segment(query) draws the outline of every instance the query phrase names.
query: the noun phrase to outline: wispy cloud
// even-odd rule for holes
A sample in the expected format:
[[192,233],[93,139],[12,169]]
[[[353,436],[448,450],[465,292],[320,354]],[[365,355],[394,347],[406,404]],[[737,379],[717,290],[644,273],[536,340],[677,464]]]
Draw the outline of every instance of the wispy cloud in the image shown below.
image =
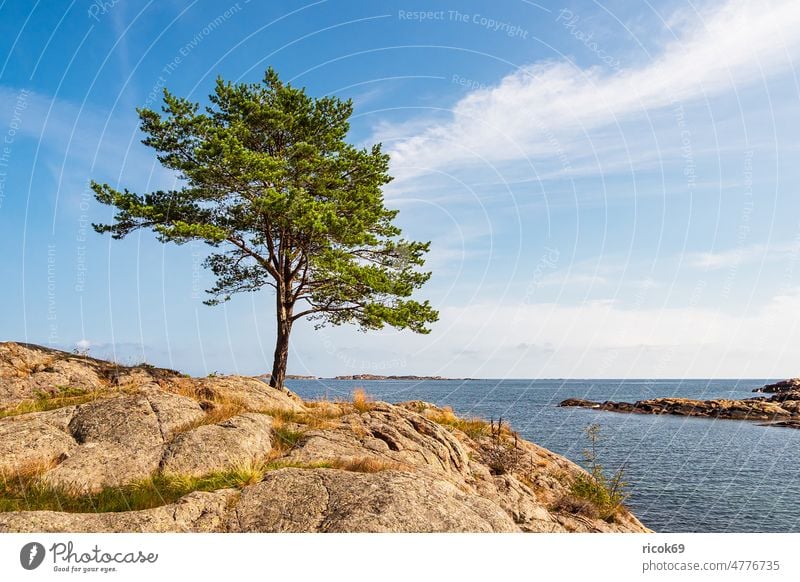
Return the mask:
[[694,267],[712,270],[734,268],[748,263],[765,262],[773,262],[787,260],[796,260],[800,254],[800,243],[765,244],[761,243],[715,252],[702,252],[689,255],[688,260],[689,265]]
[[577,144],[586,149],[586,131],[614,126],[672,104],[704,100],[724,92],[734,92],[755,82],[790,69],[800,46],[800,10],[794,0],[731,0],[714,11],[677,14],[668,21],[675,29],[676,39],[666,44],[658,57],[636,68],[608,72],[598,67],[582,69],[565,60],[536,62],[507,75],[496,87],[476,90],[456,103],[448,119],[432,121],[423,131],[409,133],[419,122],[410,125],[384,126],[378,129],[378,138],[390,145],[393,162],[397,171],[412,176],[429,170],[475,163],[494,164],[505,161],[549,157],[562,157],[567,171],[569,153]]

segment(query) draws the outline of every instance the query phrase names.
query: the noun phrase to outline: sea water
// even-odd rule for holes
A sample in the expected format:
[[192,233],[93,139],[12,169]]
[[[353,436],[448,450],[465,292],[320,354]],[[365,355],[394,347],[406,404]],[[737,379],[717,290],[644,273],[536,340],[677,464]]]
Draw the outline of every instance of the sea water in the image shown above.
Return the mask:
[[589,423],[601,424],[602,439],[598,448],[599,461],[611,472],[623,465],[631,493],[627,505],[645,525],[659,532],[800,532],[800,514],[795,507],[800,495],[800,429],[759,426],[757,422],[619,413],[577,408],[558,408],[558,403],[567,398],[630,401],[659,397],[679,397],[700,399],[753,397],[752,389],[773,380],[463,380],[427,381],[351,381],[322,379],[318,380],[287,380],[287,386],[305,398],[348,398],[355,387],[361,387],[377,399],[393,402],[418,399],[453,408],[457,414],[496,420],[501,417],[525,438],[580,463],[587,444],[584,432]]

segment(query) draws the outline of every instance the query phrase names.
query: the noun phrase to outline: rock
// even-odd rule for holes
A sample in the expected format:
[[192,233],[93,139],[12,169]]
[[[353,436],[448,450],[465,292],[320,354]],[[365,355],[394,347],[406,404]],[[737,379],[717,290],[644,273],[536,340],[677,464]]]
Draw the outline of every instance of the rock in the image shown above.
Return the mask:
[[773,420],[800,418],[800,392],[783,392],[769,398],[759,397],[740,400],[721,399],[711,400],[699,400],[680,398],[660,398],[638,401],[634,403],[604,401],[606,402],[595,402],[572,398],[562,401],[558,406],[565,407],[582,407],[617,412],[652,414],[660,414],[742,420]]
[[574,398],[570,398],[562,401],[559,405],[561,407],[572,407],[595,408],[600,408],[601,404],[599,403],[581,399]]
[[67,353],[31,345],[8,342],[0,343],[0,406],[10,406],[25,400],[32,399],[41,394],[54,393],[60,388],[69,387],[95,390],[103,388],[102,380],[92,368],[85,365],[77,365],[70,363],[75,356]]
[[753,392],[766,393],[777,393],[795,391],[800,390],[800,378],[793,378],[791,379],[783,380],[776,383],[766,385],[762,387],[754,389]]
[[789,420],[778,421],[766,423],[762,423],[763,426],[767,426],[780,427],[800,429],[800,419],[795,419]]
[[159,468],[164,444],[179,427],[203,418],[205,414],[199,404],[192,399],[162,391],[146,390],[140,393],[102,399],[77,407],[67,427],[78,446],[70,449],[64,461],[42,476],[47,484],[83,494],[98,491],[105,487],[116,486],[150,477]]
[[160,470],[164,473],[174,473],[186,475],[199,476],[239,465],[257,462],[267,457],[272,449],[271,440],[272,418],[263,414],[247,413],[232,418],[218,424],[201,426],[185,433],[177,435],[165,450],[160,463]]
[[469,464],[468,452],[452,434],[441,426],[417,414],[402,408],[382,403],[376,403],[373,409],[365,413],[349,415],[341,418],[341,423],[347,426],[345,431],[340,428],[312,431],[307,432],[300,447],[291,452],[288,457],[292,461],[305,462],[372,457],[385,461],[391,461],[403,466],[432,469],[445,474],[463,473]]
[[124,395],[100,400],[79,406],[69,425],[70,430],[78,442],[112,442],[131,447],[150,447],[159,445],[169,438],[174,431],[183,426],[203,418],[205,414],[198,402],[190,398],[161,391],[147,390],[131,395]]
[[57,423],[47,417],[55,415],[57,419],[59,414],[40,413],[8,418],[0,420],[0,475],[13,475],[18,473],[46,469],[60,459],[64,458],[78,446],[74,439]]
[[299,397],[287,389],[280,389],[272,387],[259,379],[237,376],[219,376],[217,377],[209,377],[196,380],[200,393],[212,398],[233,400],[241,402],[250,410],[255,411],[264,410],[302,412],[306,409]]
[[0,531],[9,532],[108,532],[112,533],[141,532],[161,533],[170,532],[216,532],[225,531],[230,507],[239,496],[239,492],[231,489],[224,489],[211,492],[192,492],[174,503],[155,508],[137,511],[110,513],[70,513],[47,511],[26,511],[7,513],[0,513]]
[[[592,531],[649,532],[624,508],[609,522],[584,516],[562,501],[582,468],[507,431],[491,436],[480,428],[464,433],[452,412],[421,401],[397,405],[367,401],[357,407],[347,402],[304,402],[289,390],[272,388],[258,379],[237,376],[188,378],[174,371],[144,365],[129,367],[22,344],[0,344],[0,407],[44,393],[61,393],[51,382],[70,378],[94,387],[83,403],[48,411],[13,415],[0,420],[0,471],[3,477],[24,473],[25,479],[3,480],[0,492],[11,502],[25,495],[21,483],[43,484],[60,490],[59,495],[80,496],[110,487],[134,485],[161,475],[176,474],[191,487],[192,478],[246,465],[247,486],[204,493],[196,491],[161,507],[106,514],[77,514],[47,511],[0,512],[0,531],[277,531],[470,531],[483,532]],[[753,403],[766,418],[788,421],[793,400],[786,392]],[[746,414],[749,408],[726,403],[732,414]],[[671,409],[685,411],[692,406],[674,403]],[[63,401],[44,398],[43,405],[54,406]],[[647,406],[654,410],[668,407],[663,402]]]
[[520,531],[508,515],[495,505],[475,494],[463,492],[449,482],[401,472],[387,471],[371,474],[333,470],[283,469],[268,474],[262,483],[244,489],[229,527],[230,531],[267,532],[506,532]]
[[104,487],[119,486],[147,479],[158,469],[161,453],[161,445],[144,446],[140,448],[133,448],[113,442],[90,442],[72,450],[67,458],[51,470],[44,473],[42,479],[47,485],[62,488],[71,494],[83,494],[100,492]]

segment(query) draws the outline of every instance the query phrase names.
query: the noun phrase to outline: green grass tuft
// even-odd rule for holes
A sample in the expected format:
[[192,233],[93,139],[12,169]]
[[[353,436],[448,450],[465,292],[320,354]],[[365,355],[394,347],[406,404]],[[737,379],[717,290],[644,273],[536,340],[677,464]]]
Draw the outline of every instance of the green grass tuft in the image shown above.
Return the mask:
[[64,386],[66,387],[58,387],[56,393],[52,394],[45,392],[37,392],[33,400],[26,400],[12,407],[0,409],[0,418],[15,416],[36,412],[41,412],[81,404],[95,400],[99,397],[99,392],[79,388]]
[[273,433],[275,437],[274,447],[277,453],[282,454],[292,449],[300,441],[304,434],[304,431],[294,429],[288,426],[281,424],[273,424]]
[[160,474],[121,486],[106,487],[98,493],[78,494],[65,488],[49,485],[37,478],[28,476],[0,477],[0,512],[34,510],[45,510],[82,513],[107,512],[118,512],[147,509],[168,504],[193,491],[213,491],[226,488],[240,488],[261,480],[267,467],[254,465],[253,467],[243,466],[198,477]]

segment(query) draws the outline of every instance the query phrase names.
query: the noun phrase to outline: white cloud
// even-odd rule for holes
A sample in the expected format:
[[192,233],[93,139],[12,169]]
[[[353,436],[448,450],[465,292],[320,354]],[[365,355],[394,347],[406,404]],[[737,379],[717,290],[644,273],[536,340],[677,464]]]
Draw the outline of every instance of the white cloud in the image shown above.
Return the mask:
[[[581,305],[504,303],[488,303],[444,308],[431,336],[422,336],[389,330],[364,336],[346,329],[330,330],[318,336],[303,330],[294,355],[300,363],[312,354],[316,361],[303,369],[313,369],[313,373],[370,372],[369,366],[380,367],[387,373],[420,373],[464,377],[570,377],[574,378],[737,377],[784,377],[796,374],[800,353],[800,326],[785,314],[800,312],[800,288],[732,313],[702,306],[627,308],[614,301],[591,301]],[[387,354],[403,354],[400,363],[388,359]],[[357,360],[347,360],[342,353],[360,354]]]
[[731,0],[715,11],[672,19],[673,24],[680,27],[678,39],[667,44],[660,55],[644,66],[610,73],[596,67],[583,69],[563,60],[537,62],[508,75],[496,87],[473,91],[454,106],[449,121],[433,121],[425,130],[409,133],[406,125],[380,127],[376,138],[389,144],[395,171],[407,176],[434,168],[451,167],[480,161],[491,163],[541,157],[566,157],[577,141],[585,150],[588,130],[614,125],[674,103],[702,100],[724,92],[732,92],[774,74],[789,70],[800,46],[800,5],[794,0]]
[[800,243],[771,245],[761,243],[717,252],[702,252],[689,255],[688,260],[689,266],[711,270],[733,268],[749,263],[762,262],[772,262],[788,260],[796,261],[800,253]]

